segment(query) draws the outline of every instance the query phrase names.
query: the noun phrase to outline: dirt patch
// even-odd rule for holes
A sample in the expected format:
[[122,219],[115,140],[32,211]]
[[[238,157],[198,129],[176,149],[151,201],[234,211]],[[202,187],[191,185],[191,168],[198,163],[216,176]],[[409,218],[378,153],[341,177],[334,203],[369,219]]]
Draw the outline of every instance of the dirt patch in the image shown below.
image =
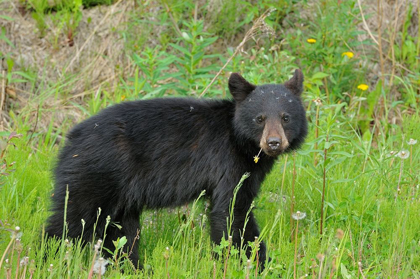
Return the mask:
[[[28,110],[31,115],[39,119],[38,127],[46,127],[52,118],[58,126],[70,116],[70,120],[78,121],[80,112],[72,106],[65,105],[69,99],[79,101],[86,95],[105,87],[111,92],[121,76],[130,76],[133,72],[133,66],[125,49],[125,42],[121,32],[126,26],[134,8],[134,1],[119,1],[109,6],[98,6],[80,11],[83,15],[74,35],[72,44],[57,23],[57,18],[54,12],[45,16],[47,28],[45,37],[41,37],[35,21],[30,11],[24,11],[18,1],[4,1],[0,5],[3,17],[0,17],[0,25],[3,29],[10,43],[5,40],[0,40],[0,53],[4,55],[0,70],[3,75],[8,72],[7,57],[14,62],[12,79],[10,83],[3,81],[4,98],[2,105],[3,127],[7,127],[10,120],[7,110],[11,109],[18,113],[23,109]],[[30,73],[31,82],[13,82],[17,79],[21,79],[19,70]],[[51,90],[43,100],[34,97]],[[49,114],[38,115],[40,103],[44,112],[49,110]],[[59,92],[63,102],[58,107],[57,92]],[[63,84],[63,88],[53,88],[57,84]],[[149,13],[153,15],[152,9]]]

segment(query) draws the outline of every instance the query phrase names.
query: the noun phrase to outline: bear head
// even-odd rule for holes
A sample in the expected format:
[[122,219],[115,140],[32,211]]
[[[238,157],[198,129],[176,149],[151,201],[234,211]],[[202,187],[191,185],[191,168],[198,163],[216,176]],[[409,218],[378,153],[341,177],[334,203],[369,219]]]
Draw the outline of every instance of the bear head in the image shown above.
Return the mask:
[[303,75],[301,70],[296,70],[292,78],[283,84],[267,84],[259,86],[254,85],[245,80],[239,73],[232,73],[229,79],[229,90],[235,102],[235,110],[234,123],[235,131],[241,138],[254,141],[267,155],[275,157],[281,154],[298,148],[302,144],[307,133],[307,123],[305,111],[301,99],[301,94],[303,90]]

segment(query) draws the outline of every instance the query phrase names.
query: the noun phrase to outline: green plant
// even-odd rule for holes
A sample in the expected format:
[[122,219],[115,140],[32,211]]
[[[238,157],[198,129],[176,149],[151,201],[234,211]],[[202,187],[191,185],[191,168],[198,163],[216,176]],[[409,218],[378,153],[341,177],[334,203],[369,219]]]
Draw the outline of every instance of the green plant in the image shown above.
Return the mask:
[[[11,41],[6,35],[6,28],[3,26],[2,25],[0,32],[0,41],[3,41],[8,45],[13,48],[14,46],[14,45]],[[13,18],[7,17],[9,16],[1,15],[0,14],[0,19],[3,19],[9,21],[13,21]],[[3,51],[0,51],[0,57],[4,57],[6,54],[7,53],[3,53]]]
[[176,66],[180,75],[176,76],[179,83],[178,93],[182,95],[199,95],[204,87],[208,79],[212,78],[214,76],[210,73],[218,70],[218,65],[212,63],[216,58],[220,58],[220,56],[216,54],[206,54],[208,47],[212,45],[218,38],[216,37],[209,37],[210,34],[203,31],[204,25],[203,21],[199,21],[193,20],[191,23],[183,22],[187,30],[182,32],[182,36],[177,44],[171,43],[170,46],[176,50],[179,54],[176,59]]
[[1,138],[0,139],[0,147],[1,151],[0,156],[0,186],[4,185],[3,176],[7,176],[12,172],[14,171],[13,167],[15,163],[16,162],[7,162],[6,156],[7,154],[7,149],[10,145],[14,145],[12,140],[15,138],[18,138],[22,136],[21,134],[17,134],[16,132],[9,133],[5,132],[1,132],[0,135],[2,137],[6,137],[7,135],[6,141]]
[[82,18],[82,11],[81,13],[82,5],[82,0],[62,0],[60,12],[57,13],[62,15],[61,16],[64,22],[64,32],[67,38],[68,45],[73,47],[74,43],[74,38],[76,31],[78,25]]
[[48,0],[28,0],[28,4],[34,11],[32,12],[32,16],[36,22],[40,37],[44,37],[46,35],[47,29],[47,25],[45,17],[46,17],[45,13],[48,7]]
[[[315,20],[309,23],[309,30],[304,33],[299,30],[295,33],[288,34],[288,41],[291,48],[305,58],[301,60],[302,66],[310,72],[326,75],[321,78],[322,83],[321,90],[326,96],[329,102],[343,101],[347,99],[345,93],[350,92],[358,85],[358,81],[363,75],[363,69],[358,67],[359,54],[357,52],[357,48],[362,44],[356,39],[360,32],[355,27],[360,20],[357,16],[358,11],[355,5],[355,1],[347,1],[342,3],[326,1],[323,1],[316,4],[317,6]],[[345,11],[350,12],[353,16],[338,16]],[[324,8],[328,5],[328,9]]]
[[140,94],[144,96],[144,98],[159,97],[163,96],[166,93],[175,93],[178,85],[173,81],[180,73],[172,73],[169,71],[171,66],[176,59],[175,55],[171,55],[157,47],[153,49],[147,48],[139,55],[137,54],[133,54],[132,58],[137,68],[134,77],[129,78],[130,85],[126,84],[124,87],[129,90],[133,90],[136,95]]

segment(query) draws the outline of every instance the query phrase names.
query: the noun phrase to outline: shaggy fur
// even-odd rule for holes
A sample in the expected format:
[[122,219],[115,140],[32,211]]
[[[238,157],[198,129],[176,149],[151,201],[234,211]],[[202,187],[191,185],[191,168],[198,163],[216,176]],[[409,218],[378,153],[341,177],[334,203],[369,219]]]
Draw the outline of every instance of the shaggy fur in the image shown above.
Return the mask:
[[[135,240],[136,232],[140,227],[139,216],[144,209],[156,209],[183,205],[196,199],[204,189],[211,202],[210,222],[211,226],[211,239],[218,244],[227,233],[226,217],[229,213],[229,205],[235,187],[244,173],[252,173],[239,190],[236,200],[232,230],[234,244],[240,244],[240,233],[243,229],[246,214],[266,175],[270,171],[277,156],[299,147],[307,134],[307,124],[300,96],[302,90],[303,74],[297,69],[293,78],[284,84],[252,85],[238,74],[232,74],[229,80],[229,88],[234,100],[212,100],[185,98],[165,98],[121,103],[110,107],[74,127],[69,134],[65,146],[60,153],[55,171],[55,187],[53,199],[52,215],[48,220],[47,234],[51,237],[62,237],[66,190],[68,186],[69,196],[67,209],[68,237],[75,238],[81,236],[82,230],[81,218],[86,222],[83,237],[84,242],[92,241],[99,206],[101,213],[96,229],[96,235],[102,239],[107,215],[120,226],[108,225],[104,246],[113,249],[112,240],[122,236],[127,236],[126,250],[129,251]],[[259,230],[251,211],[243,236],[246,243],[259,235]],[[140,268],[138,250],[135,246],[129,258]],[[266,259],[266,248],[262,242],[258,257],[263,264]],[[258,164],[252,159],[263,148]]]

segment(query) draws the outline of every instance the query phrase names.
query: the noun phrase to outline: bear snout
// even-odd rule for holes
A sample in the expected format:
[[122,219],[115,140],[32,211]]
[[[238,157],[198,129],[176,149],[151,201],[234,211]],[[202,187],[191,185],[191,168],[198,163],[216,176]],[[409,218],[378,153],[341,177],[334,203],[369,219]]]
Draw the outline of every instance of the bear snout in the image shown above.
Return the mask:
[[278,137],[270,137],[267,139],[267,143],[268,147],[272,150],[275,150],[279,148],[281,144],[281,139]]
[[279,121],[273,120],[267,120],[260,141],[260,146],[264,152],[266,154],[273,157],[280,155],[283,152],[289,147],[289,142],[285,134],[283,127]]

